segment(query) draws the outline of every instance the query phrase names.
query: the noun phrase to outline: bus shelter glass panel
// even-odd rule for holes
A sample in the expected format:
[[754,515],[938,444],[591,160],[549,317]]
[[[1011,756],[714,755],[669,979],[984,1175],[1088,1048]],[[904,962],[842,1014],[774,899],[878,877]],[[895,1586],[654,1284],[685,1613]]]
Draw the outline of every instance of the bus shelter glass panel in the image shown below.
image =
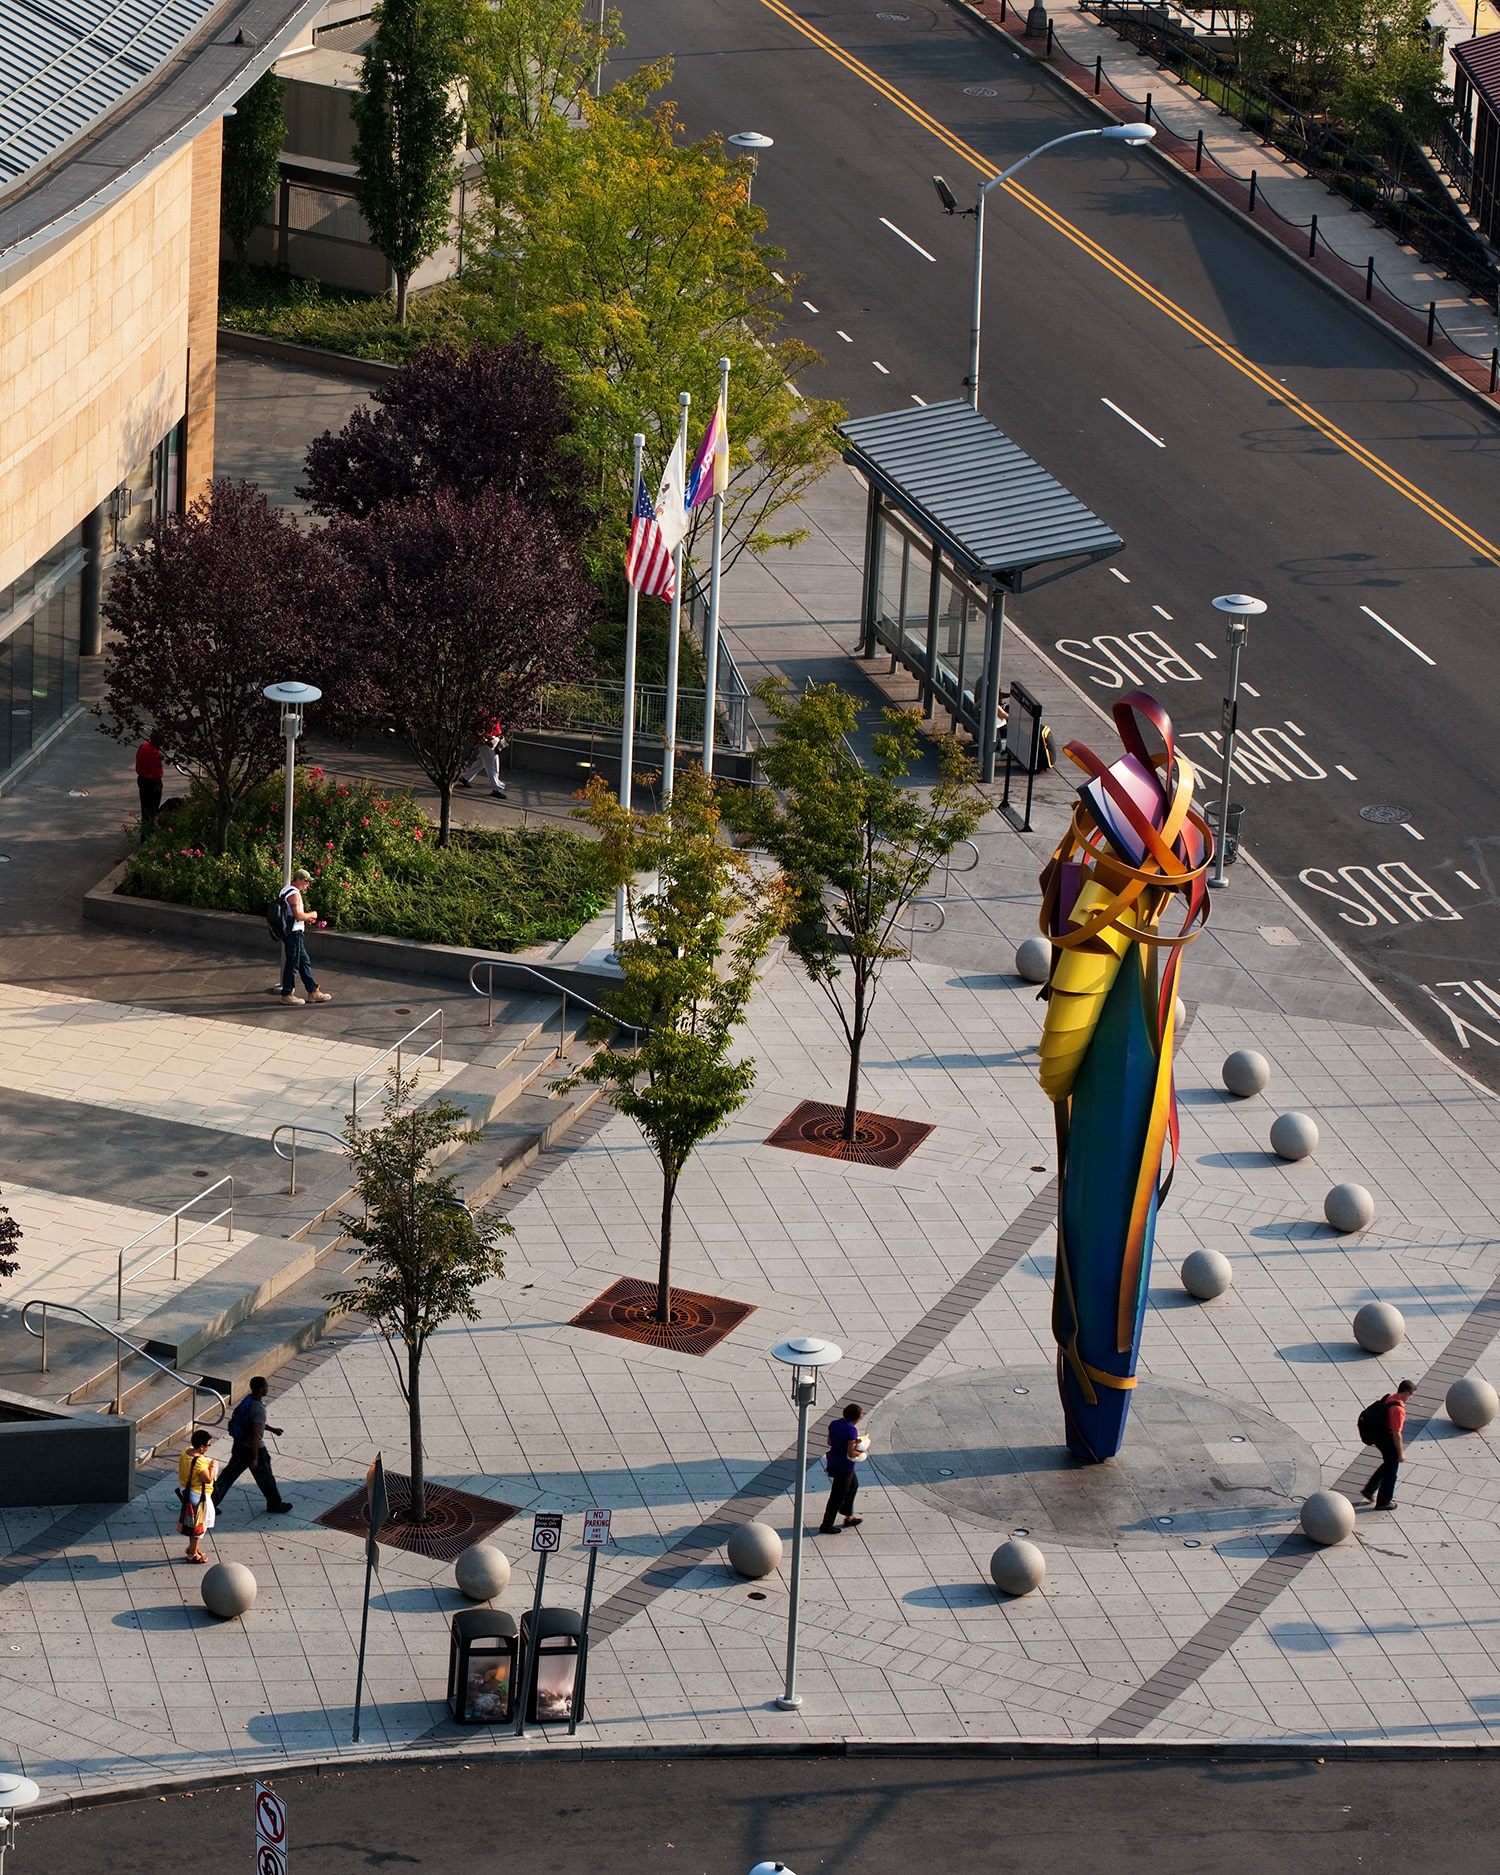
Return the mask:
[[931,554],[925,544],[913,539],[908,542],[904,609],[902,622],[901,651],[906,661],[919,668],[926,664],[929,630],[929,611],[931,599]]
[[876,560],[875,618],[878,636],[891,647],[899,645],[906,598],[908,540],[903,531],[892,524],[889,515],[882,509],[878,518],[878,542]]

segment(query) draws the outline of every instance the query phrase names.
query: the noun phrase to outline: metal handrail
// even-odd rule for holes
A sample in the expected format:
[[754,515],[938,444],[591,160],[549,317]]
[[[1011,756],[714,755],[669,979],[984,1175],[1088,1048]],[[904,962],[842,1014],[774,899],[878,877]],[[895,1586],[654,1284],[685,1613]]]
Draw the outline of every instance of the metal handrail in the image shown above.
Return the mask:
[[[290,1179],[287,1195],[296,1195],[297,1137],[299,1133],[313,1134],[333,1141],[342,1151],[348,1142],[340,1135],[336,1135],[324,1129],[299,1123],[282,1123],[274,1129],[270,1141],[273,1151],[277,1157],[290,1162]],[[284,1150],[278,1142],[283,1133],[291,1133],[291,1148],[289,1152]]]
[[[911,899],[903,910],[904,923],[900,927],[906,936],[909,959],[915,949],[915,938],[919,931],[934,934],[942,930],[946,922],[946,911],[940,899],[919,896]],[[918,905],[938,912],[936,924],[917,925],[916,914]]]
[[382,1061],[394,1054],[397,1076],[400,1077],[402,1052],[412,1038],[434,1021],[438,1024],[437,1038],[417,1054],[416,1061],[424,1059],[436,1049],[438,1069],[443,1068],[444,1012],[441,1006],[419,1022],[395,1043],[386,1048],[353,1077],[350,1119],[356,1122],[363,1107],[378,1096],[373,1091],[361,1101],[359,1095],[360,1082],[377,1068]]
[[[123,1317],[123,1289],[127,1281],[134,1280],[153,1267],[169,1253],[166,1247],[126,1278],[124,1272],[124,1261],[127,1253],[168,1223],[172,1223],[174,1239],[170,1251],[173,1258],[173,1280],[178,1279],[178,1253],[183,1242],[192,1242],[204,1232],[227,1217],[228,1221],[226,1241],[233,1242],[234,1183],[233,1175],[227,1175],[200,1192],[168,1216],[154,1223],[121,1248],[117,1256],[117,1321]],[[229,1204],[201,1224],[185,1240],[180,1237],[180,1222],[183,1215],[197,1203],[225,1186],[229,1186]]]
[[[647,1032],[641,1027],[625,1022],[597,1004],[573,991],[530,966],[505,961],[481,959],[472,964],[469,976],[469,986],[476,995],[488,997],[487,1027],[493,1028],[494,996],[494,972],[496,968],[523,972],[545,984],[561,997],[558,1044],[555,1053],[560,1058],[566,1048],[566,1018],[569,995],[577,1003],[637,1037]],[[482,967],[490,972],[487,987],[482,989],[474,981],[475,974]]]
[[[942,892],[942,897],[947,898],[953,872],[965,874],[976,869],[980,860],[980,853],[976,843],[970,839],[964,839],[959,841],[942,862],[944,878]],[[967,865],[955,867],[953,863],[953,855],[961,847],[968,847],[973,856]]]
[[[110,1411],[118,1415],[121,1406],[123,1349],[128,1347],[134,1355],[193,1392],[195,1403],[193,1423],[197,1427],[196,1396],[198,1392],[207,1392],[220,1403],[218,1417],[210,1423],[221,1424],[229,1403],[229,1395],[202,1378],[195,1380],[185,1376],[79,1306],[60,1303],[43,1298],[32,1298],[21,1308],[21,1322],[25,1331],[42,1342],[40,1372],[47,1372],[47,1313],[49,1309],[62,1311],[79,1317],[114,1339],[116,1346],[115,1396]],[[31,1308],[41,1308],[41,1329],[34,1328],[28,1318]]]

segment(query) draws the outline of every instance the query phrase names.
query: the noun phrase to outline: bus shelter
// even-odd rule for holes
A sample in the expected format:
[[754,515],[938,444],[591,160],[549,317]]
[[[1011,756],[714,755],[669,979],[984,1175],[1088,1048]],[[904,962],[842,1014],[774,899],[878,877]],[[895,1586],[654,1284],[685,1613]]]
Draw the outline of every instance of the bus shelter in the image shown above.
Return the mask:
[[941,706],[975,737],[981,780],[993,781],[1000,734],[1001,675],[1006,598],[1113,555],[1124,545],[1118,535],[967,402],[954,400],[846,421],[844,458],[867,483],[869,500],[863,580],[861,656],[874,657],[881,646],[921,684],[924,715]]

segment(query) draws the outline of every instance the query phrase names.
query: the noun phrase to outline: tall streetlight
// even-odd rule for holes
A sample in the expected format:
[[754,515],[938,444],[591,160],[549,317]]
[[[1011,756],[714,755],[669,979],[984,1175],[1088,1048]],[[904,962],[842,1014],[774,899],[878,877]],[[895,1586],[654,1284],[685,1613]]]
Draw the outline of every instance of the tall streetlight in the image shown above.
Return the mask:
[[1266,602],[1243,594],[1233,594],[1215,598],[1212,602],[1215,609],[1228,617],[1227,637],[1230,655],[1229,696],[1224,701],[1222,721],[1222,775],[1214,867],[1208,883],[1215,888],[1226,884],[1225,872],[1230,789],[1236,742],[1241,659],[1247,636],[1249,619],[1267,611]]
[[1155,127],[1145,124],[1112,125],[1070,133],[1045,143],[1024,156],[1003,172],[980,185],[975,209],[959,211],[952,189],[941,176],[934,176],[932,180],[947,214],[973,214],[976,220],[976,232],[971,321],[969,374],[966,381],[971,405],[978,409],[982,278],[985,205],[988,192],[1005,183],[1034,158],[1063,144],[1087,138],[1095,138],[1132,147],[1148,143],[1156,136]]
[[36,1783],[20,1774],[0,1774],[0,1875],[3,1871],[6,1851],[14,1846],[16,1825],[14,1812],[37,1801],[41,1793]]
[[749,131],[731,134],[727,140],[729,144],[748,154],[751,160],[749,177],[747,181],[747,207],[750,202],[754,177],[758,170],[759,154],[774,147],[774,139],[761,133]]
[[817,1337],[797,1337],[778,1344],[772,1349],[772,1357],[792,1368],[791,1398],[798,1411],[798,1432],[794,1503],[793,1549],[791,1566],[785,1684],[784,1693],[776,1699],[777,1707],[787,1712],[800,1708],[802,1701],[795,1687],[801,1562],[805,1509],[809,1410],[816,1403],[819,1370],[842,1359],[841,1347]]
[[303,730],[303,708],[321,699],[322,693],[317,687],[294,681],[287,681],[266,686],[263,693],[266,698],[280,706],[280,727],[286,743],[285,768],[283,888],[291,884],[293,859],[294,782],[296,755],[296,743]]

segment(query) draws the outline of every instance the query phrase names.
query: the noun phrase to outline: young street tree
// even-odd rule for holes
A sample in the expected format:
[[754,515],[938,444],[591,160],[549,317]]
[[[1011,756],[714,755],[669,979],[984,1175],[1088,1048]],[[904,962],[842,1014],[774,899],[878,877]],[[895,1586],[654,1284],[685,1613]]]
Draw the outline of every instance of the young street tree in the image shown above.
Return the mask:
[[6,1206],[0,1204],[0,1278],[7,1278],[16,1274],[20,1267],[19,1259],[16,1254],[22,1238],[22,1229]]
[[510,724],[534,707],[545,684],[566,682],[584,672],[582,643],[597,613],[597,596],[579,570],[550,513],[530,508],[515,497],[487,491],[468,504],[446,490],[432,496],[383,506],[370,519],[333,530],[352,572],[358,655],[393,722],[440,795],[440,845],[450,843],[452,789],[493,719]]
[[584,1081],[608,1087],[614,1106],[634,1119],[659,1162],[662,1180],[656,1320],[670,1323],[672,1226],[678,1182],[693,1151],[743,1104],[755,1079],[754,1059],[733,1057],[734,1033],[781,920],[782,896],[779,885],[757,873],[744,856],[722,842],[714,789],[695,768],[679,773],[668,810],[648,819],[626,813],[600,778],[590,784],[584,816],[599,830],[606,884],[629,886],[637,872],[655,871],[657,888],[631,903],[633,934],[616,949],[625,986],[606,1000],[611,1019],[638,1030],[638,1049],[605,1048],[563,1087]]
[[285,139],[282,78],[268,70],[238,101],[234,114],[224,120],[221,189],[221,220],[233,246],[237,274],[244,276],[248,238],[268,217],[279,183],[279,155]]
[[453,1144],[474,1139],[466,1110],[450,1100],[414,1107],[418,1076],[392,1073],[383,1100],[383,1123],[364,1131],[352,1115],[346,1128],[346,1153],[356,1175],[355,1190],[365,1205],[365,1216],[341,1216],[338,1224],[364,1252],[358,1278],[352,1286],[328,1296],[341,1311],[368,1315],[385,1340],[408,1413],[411,1493],[406,1521],[417,1525],[427,1520],[420,1391],[422,1361],[431,1335],[454,1317],[471,1322],[480,1314],[475,1295],[482,1284],[505,1273],[501,1239],[514,1233],[508,1222],[491,1212],[470,1213],[460,1200],[455,1176],[433,1173],[434,1156]]
[[374,242],[388,260],[396,279],[397,322],[405,324],[409,281],[422,262],[436,253],[448,234],[457,170],[455,152],[464,122],[453,101],[456,58],[453,12],[442,0],[380,0],[375,9],[376,29],[364,56],[360,89],[351,96],[350,107],[357,135],[353,155],[359,171],[355,194]]
[[874,738],[875,766],[867,769],[847,744],[861,709],[856,698],[830,685],[811,685],[795,699],[771,685],[761,692],[778,719],[774,737],[760,761],[770,787],[736,792],[725,799],[725,819],[779,862],[790,894],[789,947],[828,998],[845,1033],[850,1055],[842,1137],[851,1144],[856,1139],[861,1055],[884,964],[908,954],[894,933],[905,910],[929,881],[936,864],[973,833],[988,806],[970,787],[969,766],[954,738],[938,740],[941,779],[928,791],[902,785],[922,745],[918,713],[886,708],[886,731]]
[[105,734],[133,742],[149,731],[166,758],[189,766],[209,781],[217,800],[217,850],[223,852],[235,807],[250,789],[274,772],[284,759],[277,712],[263,697],[264,686],[293,676],[321,683],[333,711],[341,682],[335,640],[318,633],[314,622],[337,614],[340,573],[322,538],[304,535],[286,511],[271,508],[255,487],[218,481],[183,516],[169,515],[157,521],[147,542],[124,555],[112,574],[102,610],[112,633],[100,713]]
[[475,145],[499,157],[509,143],[534,137],[554,117],[567,113],[593,87],[607,53],[625,42],[617,12],[610,10],[600,23],[582,16],[577,0],[470,0],[464,16],[462,55],[467,122]]
[[339,433],[326,432],[308,447],[302,495],[320,515],[362,520],[384,504],[448,490],[467,500],[486,490],[512,495],[532,506],[570,507],[570,483],[557,453],[569,423],[559,371],[527,340],[519,337],[502,347],[478,342],[463,354],[427,347],[372,392],[371,406],[357,409]]

